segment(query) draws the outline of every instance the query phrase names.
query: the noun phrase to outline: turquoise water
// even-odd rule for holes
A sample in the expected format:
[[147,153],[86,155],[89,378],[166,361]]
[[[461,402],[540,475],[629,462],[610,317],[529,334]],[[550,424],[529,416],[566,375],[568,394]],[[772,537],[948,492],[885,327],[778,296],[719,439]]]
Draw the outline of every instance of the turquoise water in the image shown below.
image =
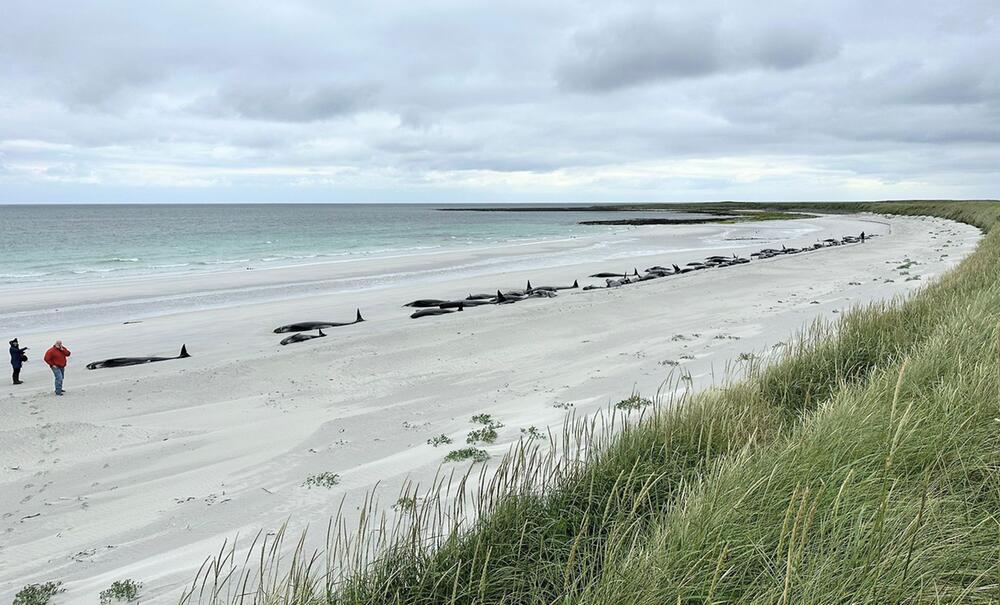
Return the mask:
[[[615,213],[575,212],[442,212],[434,205],[108,205],[0,206],[0,285],[106,280],[153,274],[178,274],[290,265],[354,258],[416,254],[439,249],[520,241],[536,241],[592,233],[602,228],[577,224],[582,220],[627,216]],[[629,217],[652,214],[628,212]]]

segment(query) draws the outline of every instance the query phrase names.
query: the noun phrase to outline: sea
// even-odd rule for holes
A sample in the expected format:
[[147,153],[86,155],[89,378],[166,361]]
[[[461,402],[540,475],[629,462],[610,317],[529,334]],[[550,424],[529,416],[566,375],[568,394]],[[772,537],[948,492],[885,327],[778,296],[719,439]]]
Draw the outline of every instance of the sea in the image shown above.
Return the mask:
[[[134,204],[130,205],[0,205],[0,286],[10,287],[126,279],[133,276],[176,275],[285,266],[378,257],[404,256],[462,247],[551,240],[590,234],[609,227],[579,225],[580,221],[610,218],[664,216],[664,212],[599,212],[587,211],[473,212],[441,211],[448,206],[428,204],[250,204],[242,205]],[[671,218],[696,218],[698,214],[671,212]]]

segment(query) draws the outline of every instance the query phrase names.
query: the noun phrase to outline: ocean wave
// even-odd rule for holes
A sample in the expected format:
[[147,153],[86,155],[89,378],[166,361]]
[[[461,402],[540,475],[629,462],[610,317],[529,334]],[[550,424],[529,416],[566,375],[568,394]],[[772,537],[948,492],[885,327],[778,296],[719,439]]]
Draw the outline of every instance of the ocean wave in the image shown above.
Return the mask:
[[185,263],[164,264],[158,265],[154,265],[150,268],[157,269],[161,269],[178,268],[183,267],[190,266],[190,263],[183,262]]
[[139,258],[117,257],[111,257],[113,258],[104,259],[99,262],[112,263],[116,262],[129,263],[133,263],[141,261]]
[[194,264],[201,265],[220,265],[233,264],[246,263],[250,262],[250,258],[244,259],[231,259],[223,260],[221,259],[217,260],[199,261]]
[[48,272],[30,272],[28,273],[0,273],[0,279],[25,279],[48,276],[52,274]]

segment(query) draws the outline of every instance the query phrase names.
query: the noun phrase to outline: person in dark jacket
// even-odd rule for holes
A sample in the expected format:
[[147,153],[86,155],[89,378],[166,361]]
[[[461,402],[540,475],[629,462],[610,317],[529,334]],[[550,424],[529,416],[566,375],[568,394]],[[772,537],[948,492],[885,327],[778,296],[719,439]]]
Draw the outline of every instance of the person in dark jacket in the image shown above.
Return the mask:
[[23,384],[19,377],[23,362],[27,360],[27,357],[25,353],[28,347],[20,347],[17,338],[9,341],[10,347],[10,360],[13,370],[12,377],[14,386],[15,385]]

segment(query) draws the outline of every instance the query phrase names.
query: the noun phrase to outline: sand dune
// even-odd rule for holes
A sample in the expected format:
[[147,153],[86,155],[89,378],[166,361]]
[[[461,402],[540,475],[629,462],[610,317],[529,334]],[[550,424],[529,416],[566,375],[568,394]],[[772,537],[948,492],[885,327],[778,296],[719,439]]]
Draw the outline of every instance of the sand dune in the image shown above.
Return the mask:
[[[270,271],[235,272],[180,280],[162,278],[61,289],[37,288],[0,303],[0,313],[18,317],[21,343],[32,347],[22,387],[0,386],[0,533],[0,595],[7,600],[28,581],[63,580],[68,590],[63,602],[95,598],[112,580],[130,577],[145,583],[145,602],[172,602],[199,564],[228,538],[278,526],[287,518],[293,531],[325,522],[345,494],[353,504],[377,483],[383,501],[392,502],[405,478],[431,478],[449,448],[427,446],[426,439],[443,433],[462,445],[473,413],[490,413],[506,425],[489,453],[500,456],[525,427],[559,426],[569,408],[589,414],[636,391],[652,394],[672,372],[688,372],[696,389],[721,379],[742,352],[768,356],[816,317],[831,319],[851,305],[907,294],[956,264],[981,237],[972,227],[936,219],[854,216],[759,224],[646,227],[575,240]],[[880,236],[869,242],[662,279],[614,290],[560,292],[556,297],[414,321],[400,305],[415,298],[455,296],[534,283],[566,284],[597,271],[699,260],[714,252],[744,254],[778,243],[801,245],[863,231]],[[272,329],[280,324],[312,319],[351,321],[358,306],[369,321],[328,331],[327,337],[281,348]],[[51,396],[51,376],[36,358],[58,336],[73,350],[63,399]],[[86,362],[122,355],[174,355],[185,342],[193,358],[120,369],[84,370]],[[307,475],[326,471],[340,474],[340,484],[329,490],[302,487]],[[350,278],[385,276],[362,290],[352,290]],[[532,268],[545,255],[558,260]],[[475,263],[500,256],[504,263]]]

